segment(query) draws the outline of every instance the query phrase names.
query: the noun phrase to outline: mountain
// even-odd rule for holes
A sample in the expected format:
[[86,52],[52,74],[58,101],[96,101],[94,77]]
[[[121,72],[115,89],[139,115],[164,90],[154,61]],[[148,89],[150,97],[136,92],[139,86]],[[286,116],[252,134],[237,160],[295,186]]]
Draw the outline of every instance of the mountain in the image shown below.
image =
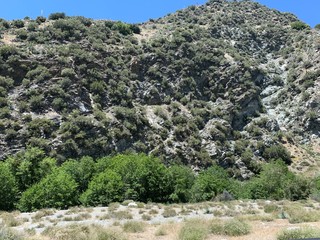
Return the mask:
[[2,159],[28,147],[39,147],[62,162],[68,158],[76,158],[86,155],[96,157],[123,152],[143,152],[160,157],[165,164],[182,163],[191,166],[195,169],[209,166],[215,163],[229,169],[234,176],[245,179],[259,171],[262,163],[279,158],[291,165],[292,169],[313,174],[320,158],[319,119],[320,93],[320,66],[319,61],[320,39],[319,32],[298,20],[294,15],[273,10],[252,1],[234,1],[212,0],[201,6],[191,6],[159,19],[152,19],[142,24],[128,24],[121,22],[94,20],[81,17],[68,17],[61,13],[51,14],[49,18],[39,17],[35,20],[29,19],[9,21],[0,20],[0,33],[0,153]]

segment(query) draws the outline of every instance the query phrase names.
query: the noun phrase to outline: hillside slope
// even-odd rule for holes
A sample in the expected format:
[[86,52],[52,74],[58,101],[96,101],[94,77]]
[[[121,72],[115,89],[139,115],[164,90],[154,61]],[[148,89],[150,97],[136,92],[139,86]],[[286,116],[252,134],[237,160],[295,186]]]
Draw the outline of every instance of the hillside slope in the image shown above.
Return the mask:
[[234,2],[219,0],[211,0],[206,5],[190,7],[164,17],[138,25],[87,19],[83,17],[66,17],[58,14],[50,20],[42,18],[0,22],[1,35],[0,54],[0,151],[2,159],[29,146],[38,146],[62,162],[67,158],[76,158],[84,155],[99,156],[128,151],[151,153],[159,157],[166,163],[184,163],[196,168],[208,166],[216,162],[229,169],[237,177],[247,178],[260,169],[260,163],[279,157],[299,171],[313,171],[320,153],[319,134],[319,83],[320,68],[319,59],[320,40],[319,31],[310,29],[291,14],[271,10],[257,3],[248,1]]

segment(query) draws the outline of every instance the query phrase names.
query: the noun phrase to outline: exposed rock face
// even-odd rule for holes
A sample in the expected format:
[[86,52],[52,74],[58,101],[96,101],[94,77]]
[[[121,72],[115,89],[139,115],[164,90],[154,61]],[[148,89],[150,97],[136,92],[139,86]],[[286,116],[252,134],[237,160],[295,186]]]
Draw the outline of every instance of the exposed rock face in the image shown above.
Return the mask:
[[161,18],[137,26],[107,21],[96,21],[79,17],[75,17],[40,23],[30,20],[25,22],[25,27],[20,28],[13,22],[0,21],[1,36],[0,57],[0,159],[29,146],[41,147],[62,161],[66,158],[86,155],[101,156],[117,152],[132,151],[151,153],[162,158],[168,164],[175,162],[192,165],[196,168],[217,163],[232,170],[235,175],[245,179],[251,176],[259,162],[268,161],[276,155],[269,153],[271,146],[281,146],[288,139],[296,145],[313,143],[319,138],[320,82],[319,31],[307,29],[295,30],[290,24],[298,20],[295,16],[269,9],[255,2],[212,0],[201,6],[193,6]]

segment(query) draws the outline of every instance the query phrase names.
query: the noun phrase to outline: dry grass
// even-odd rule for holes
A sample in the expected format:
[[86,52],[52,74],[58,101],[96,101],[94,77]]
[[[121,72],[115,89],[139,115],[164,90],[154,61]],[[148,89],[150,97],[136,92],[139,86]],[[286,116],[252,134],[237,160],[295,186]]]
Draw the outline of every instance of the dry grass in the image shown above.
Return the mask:
[[23,238],[22,236],[8,228],[0,224],[0,239],[3,240],[22,240]]
[[44,217],[52,215],[55,213],[55,210],[51,209],[42,209],[44,210],[37,211],[35,215],[32,218],[32,220],[37,221]]
[[115,211],[120,207],[120,203],[110,203],[108,206],[108,211],[111,212]]
[[144,232],[146,227],[145,223],[136,221],[130,221],[126,222],[123,226],[123,230],[126,232],[133,233],[139,233]]
[[163,225],[161,226],[156,230],[155,235],[156,236],[164,236],[168,234],[167,228]]
[[[226,203],[209,202],[194,204],[165,205],[148,203],[142,208],[131,208],[116,203],[111,205],[111,209],[105,208],[72,208],[67,211],[62,211],[46,209],[31,214],[17,212],[9,213],[1,212],[0,217],[7,223],[6,227],[12,227],[23,224],[20,228],[24,230],[25,239],[48,240],[98,239],[93,231],[107,232],[108,239],[119,239],[110,237],[116,228],[116,237],[145,240],[154,239],[209,239],[228,238],[257,239],[258,233],[271,236],[275,239],[282,228],[300,228],[304,226],[320,226],[320,216],[319,203],[312,201],[301,201],[297,202],[283,201],[278,202],[272,201],[252,201],[234,201]],[[112,226],[112,230],[90,225],[91,223],[107,224]],[[39,235],[39,230],[47,228],[43,236]],[[153,225],[146,224],[151,220],[155,221]],[[177,220],[185,218],[185,222],[181,223]],[[32,216],[34,221],[27,222]],[[29,237],[32,231],[34,236]],[[128,218],[132,221],[125,222]],[[30,225],[36,222],[38,225]],[[305,222],[312,222],[311,225]],[[197,215],[199,218],[194,219]],[[303,226],[300,222],[304,222]]]
[[5,213],[1,214],[2,223],[5,224],[6,227],[14,227],[22,225],[25,221],[25,220],[18,217],[19,213],[17,212],[13,212],[11,213]]
[[292,205],[290,206],[286,206],[284,209],[285,217],[287,217],[290,223],[294,223],[311,222],[315,222],[320,221],[320,211],[316,210],[311,210],[313,211],[304,208],[303,206],[299,205]]
[[112,229],[105,228],[98,226],[93,225],[89,226],[71,225],[67,227],[50,227],[46,229],[43,233],[44,236],[49,237],[50,240],[88,240],[86,239],[95,240],[125,240],[126,238],[122,232],[116,231]]
[[292,229],[288,229],[281,231],[277,238],[279,240],[285,240],[298,239],[315,238],[320,236],[320,232],[319,229],[310,228],[308,227],[303,227],[305,228]]
[[176,211],[172,208],[165,208],[162,214],[163,217],[166,218],[173,217],[177,215]]
[[206,239],[209,233],[208,223],[207,222],[200,219],[194,219],[189,221],[188,221],[184,224],[179,233],[179,240],[201,240]]

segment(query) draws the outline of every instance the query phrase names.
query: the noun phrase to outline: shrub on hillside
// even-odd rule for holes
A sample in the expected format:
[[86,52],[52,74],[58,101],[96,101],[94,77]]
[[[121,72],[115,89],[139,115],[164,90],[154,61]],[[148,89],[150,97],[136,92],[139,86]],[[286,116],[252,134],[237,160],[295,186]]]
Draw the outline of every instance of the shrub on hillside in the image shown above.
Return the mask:
[[24,21],[22,20],[14,20],[13,22],[12,20],[12,25],[17,28],[23,28],[24,26]]
[[293,22],[290,24],[291,28],[297,30],[301,30],[310,28],[309,25],[306,24],[300,21],[297,21]]
[[57,13],[53,13],[49,15],[48,19],[51,20],[55,20],[62,19],[66,18],[66,14],[62,12],[55,12]]
[[36,19],[36,22],[39,24],[46,22],[46,18],[42,16],[38,16]]
[[290,154],[284,146],[280,145],[273,145],[271,146],[266,148],[263,153],[263,157],[267,159],[268,160],[275,160],[280,159],[286,163],[289,164],[291,163],[291,158]]

